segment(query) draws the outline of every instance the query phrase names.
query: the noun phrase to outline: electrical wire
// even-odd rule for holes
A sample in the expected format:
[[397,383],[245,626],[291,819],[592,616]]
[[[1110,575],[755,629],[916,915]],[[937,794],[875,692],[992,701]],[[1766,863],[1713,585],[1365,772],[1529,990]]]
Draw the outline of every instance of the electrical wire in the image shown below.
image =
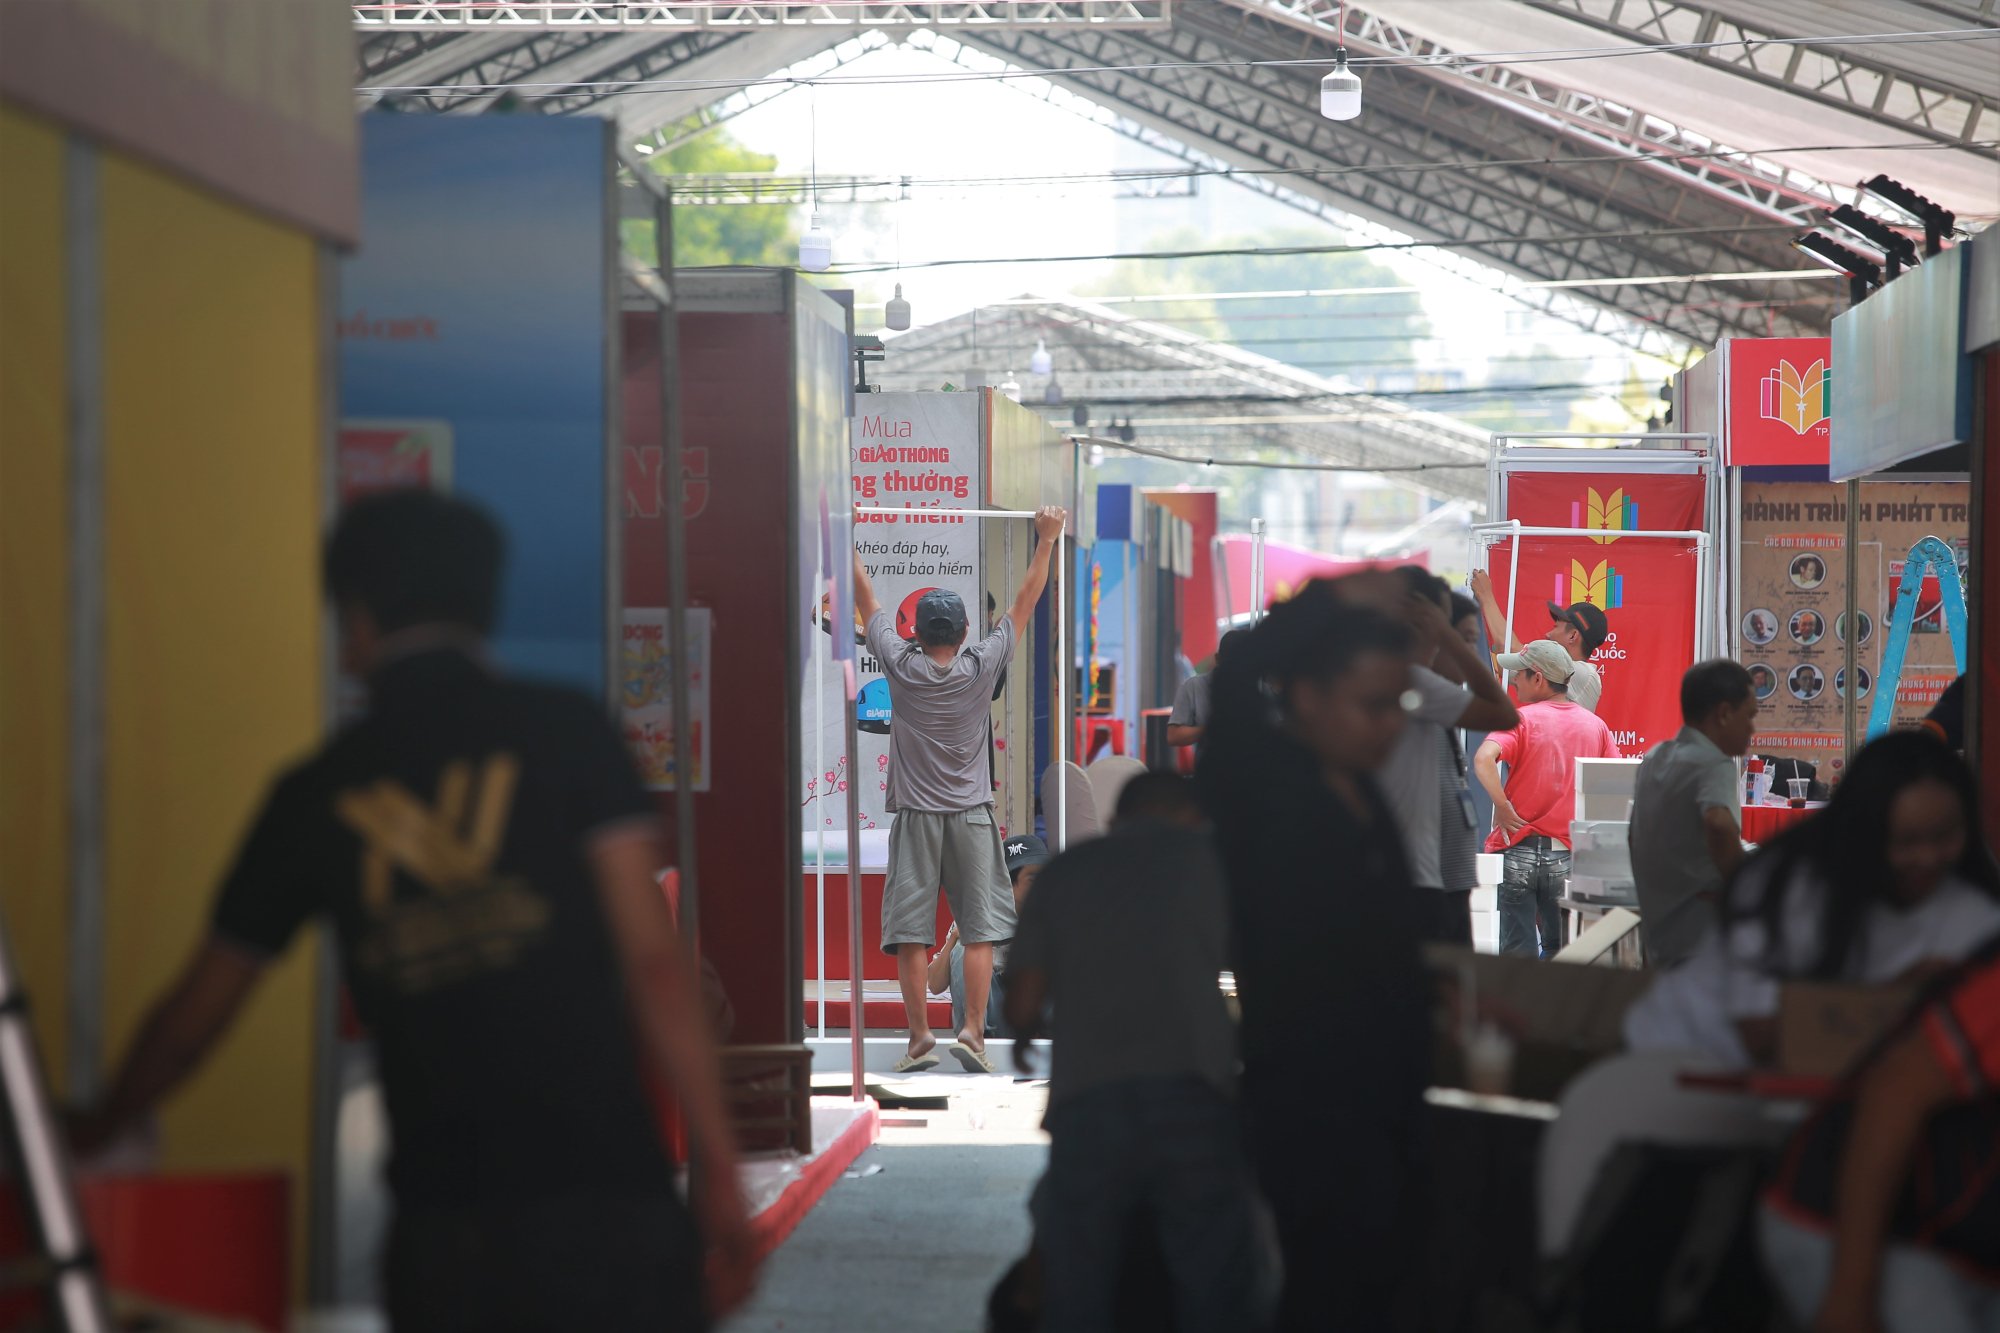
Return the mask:
[[[1644,228],[1558,234],[1512,234],[1471,239],[1369,243],[1316,246],[1242,247],[1043,256],[983,258],[944,258],[906,263],[904,268],[939,268],[999,264],[1047,264],[1251,256],[1287,256],[1376,253],[1436,249],[1478,249],[1491,246],[1517,244],[1572,245],[1579,242],[1756,235],[1795,235],[1801,230],[1797,222],[1683,228]],[[892,266],[867,262],[832,266],[831,272],[845,276],[889,271]],[[1597,285],[1646,285],[1662,279],[1596,279]],[[1684,277],[1663,279],[1669,283],[1697,280]],[[1560,280],[1574,285],[1589,285],[1581,280]],[[1813,270],[1789,270],[1803,274]]]
[[1120,441],[1091,436],[1084,443],[1149,458],[1207,468],[1228,467],[1262,468],[1271,470],[1382,474],[1398,474],[1456,470],[1485,469],[1486,462],[1445,463],[1367,466],[1329,463],[1271,462],[1210,456],[1191,456]]

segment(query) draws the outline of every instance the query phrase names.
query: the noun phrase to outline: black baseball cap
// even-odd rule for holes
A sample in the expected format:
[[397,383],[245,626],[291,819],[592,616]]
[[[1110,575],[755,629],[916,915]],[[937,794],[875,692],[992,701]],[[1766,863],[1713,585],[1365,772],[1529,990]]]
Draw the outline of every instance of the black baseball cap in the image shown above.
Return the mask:
[[1006,838],[1004,845],[1005,865],[1010,877],[1018,873],[1021,869],[1048,863],[1052,857],[1044,841],[1038,836],[1027,834]]
[[1547,605],[1553,621],[1573,625],[1581,635],[1585,653],[1593,652],[1604,643],[1609,633],[1608,619],[1603,610],[1589,602],[1577,602],[1566,608],[1550,600]]
[[920,636],[942,641],[955,641],[966,628],[968,620],[964,603],[958,594],[946,589],[934,588],[925,592],[918,601],[915,613],[915,623]]

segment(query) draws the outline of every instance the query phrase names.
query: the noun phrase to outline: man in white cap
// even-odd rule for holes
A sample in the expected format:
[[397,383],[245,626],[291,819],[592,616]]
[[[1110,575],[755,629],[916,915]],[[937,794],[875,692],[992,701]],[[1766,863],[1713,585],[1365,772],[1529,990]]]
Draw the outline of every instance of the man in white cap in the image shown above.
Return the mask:
[[[1575,603],[1567,607],[1550,600],[1546,605],[1552,621],[1549,632],[1544,637],[1562,647],[1574,663],[1568,687],[1569,701],[1595,713],[1602,691],[1602,681],[1591,656],[1610,636],[1608,617],[1602,609],[1587,601]],[[1470,581],[1492,642],[1499,643],[1504,638],[1509,652],[1520,653],[1523,645],[1508,626],[1486,570],[1474,570]]]
[[[1546,638],[1523,645],[1519,652],[1496,655],[1497,666],[1513,674],[1521,721],[1513,730],[1490,734],[1474,756],[1475,775],[1494,802],[1495,826],[1484,850],[1504,854],[1504,871],[1498,890],[1500,952],[1552,957],[1561,946],[1561,924],[1556,899],[1569,870],[1576,759],[1622,757],[1606,723],[1566,696],[1577,665],[1564,648]],[[1504,786],[1498,769],[1503,762],[1510,767]]]
[[1047,583],[1054,547],[1067,519],[1064,510],[1048,506],[1035,515],[1037,546],[1011,606],[985,638],[967,648],[967,614],[962,598],[946,589],[930,588],[919,598],[914,615],[915,641],[899,636],[894,615],[879,604],[858,552],[854,562],[855,603],[871,650],[887,679],[892,711],[886,806],[892,816],[882,912],[882,950],[897,957],[899,983],[911,1034],[906,1054],[894,1067],[899,1074],[929,1069],[940,1063],[927,1015],[927,959],[936,942],[936,898],[942,887],[964,948],[964,1015],[950,1052],[968,1072],[993,1072],[984,1037],[995,945],[1013,937],[1016,915],[994,804],[987,748],[995,682],[1014,652],[1018,626],[1031,617]]

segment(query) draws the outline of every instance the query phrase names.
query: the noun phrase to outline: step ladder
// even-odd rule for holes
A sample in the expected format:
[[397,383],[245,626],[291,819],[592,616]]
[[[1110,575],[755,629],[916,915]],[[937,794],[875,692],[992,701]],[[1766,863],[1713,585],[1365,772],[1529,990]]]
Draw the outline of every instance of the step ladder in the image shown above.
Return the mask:
[[40,1254],[9,1276],[22,1285],[40,1286],[46,1295],[48,1325],[65,1333],[111,1333],[114,1326],[76,1191],[67,1148],[56,1119],[28,1014],[28,998],[3,925],[0,921],[0,1095],[5,1097],[0,1119],[8,1162],[19,1185],[20,1201]]

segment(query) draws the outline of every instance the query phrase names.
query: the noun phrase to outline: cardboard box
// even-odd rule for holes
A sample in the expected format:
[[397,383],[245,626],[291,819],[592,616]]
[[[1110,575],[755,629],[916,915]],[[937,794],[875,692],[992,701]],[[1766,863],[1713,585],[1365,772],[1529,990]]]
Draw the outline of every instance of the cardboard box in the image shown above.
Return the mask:
[[1786,984],[1781,990],[1777,1023],[1777,1066],[1781,1073],[1813,1077],[1837,1077],[1843,1074],[1907,1011],[1917,989],[1910,985],[1868,986],[1801,982]]

